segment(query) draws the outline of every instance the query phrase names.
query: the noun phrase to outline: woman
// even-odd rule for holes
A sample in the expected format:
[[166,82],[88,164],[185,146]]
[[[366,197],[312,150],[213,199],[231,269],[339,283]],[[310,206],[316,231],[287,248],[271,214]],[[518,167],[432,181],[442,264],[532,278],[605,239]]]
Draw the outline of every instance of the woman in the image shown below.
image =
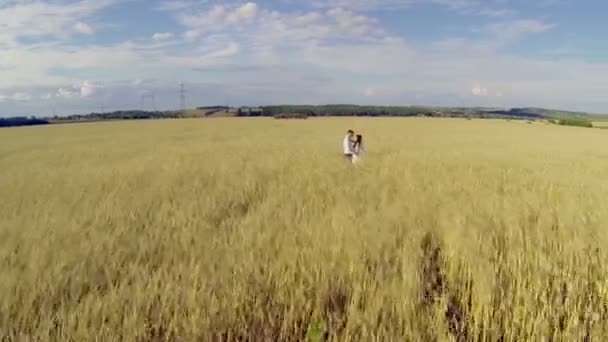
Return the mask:
[[361,156],[365,151],[362,135],[356,135],[356,139],[354,144],[353,147],[354,152],[352,158],[353,165],[354,164],[360,162],[360,158]]

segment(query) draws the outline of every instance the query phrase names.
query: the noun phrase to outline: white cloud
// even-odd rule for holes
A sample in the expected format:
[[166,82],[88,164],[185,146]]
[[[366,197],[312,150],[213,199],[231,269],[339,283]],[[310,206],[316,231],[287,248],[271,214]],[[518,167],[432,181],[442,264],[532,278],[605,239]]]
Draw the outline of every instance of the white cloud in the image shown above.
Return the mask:
[[374,87],[368,86],[364,91],[364,95],[367,97],[372,97],[376,95],[376,89]]
[[252,21],[258,15],[258,7],[256,3],[249,2],[237,7],[229,7],[222,5],[215,5],[207,12],[201,15],[183,14],[179,17],[182,24],[193,29],[198,32],[223,30],[227,25],[243,25]]
[[232,13],[226,18],[229,23],[237,23],[241,21],[244,21],[252,19],[257,15],[258,9],[257,3],[249,2],[239,7]]
[[182,10],[190,8],[195,7],[201,3],[198,1],[194,1],[190,0],[186,1],[182,0],[169,0],[161,3],[156,8],[156,10],[163,11],[175,11]]
[[387,38],[385,33],[374,18],[338,8],[321,12],[317,11],[289,13],[263,10],[259,14],[255,23],[247,27],[247,30],[235,30],[229,31],[233,36],[237,36],[245,45],[253,50],[256,57],[267,62],[281,62],[300,49],[308,50],[312,47],[323,45],[330,48],[343,40],[350,40],[362,43]]
[[475,85],[471,90],[471,94],[475,96],[485,96],[489,93],[488,92],[487,88],[482,87],[478,85]]
[[96,91],[98,87],[96,85],[89,81],[84,81],[80,87],[80,93],[81,97],[90,97],[95,94]]
[[227,46],[219,50],[217,50],[210,52],[205,55],[207,58],[211,58],[226,57],[233,56],[240,52],[240,46],[238,43],[234,42],[229,42]]
[[429,63],[419,56],[417,50],[400,40],[386,39],[387,40],[358,42],[340,43],[332,45],[322,44],[310,44],[306,46],[298,56],[302,60],[308,64],[335,70],[340,70],[355,73],[380,73],[389,75],[394,74],[406,73],[412,71],[421,71],[419,62],[425,64]]
[[446,6],[455,9],[465,9],[480,5],[480,0],[315,0],[312,5],[319,7],[340,7],[349,8],[357,10],[373,10],[382,9],[386,10],[403,9],[418,4],[437,4]]
[[[343,8],[356,11],[390,11],[407,9],[414,6],[427,5],[439,5],[457,13],[476,16],[483,16],[491,18],[507,17],[517,14],[517,11],[511,8],[500,7],[511,5],[507,0],[486,1],[482,0],[314,0],[311,6],[319,8]],[[283,0],[292,3],[301,3],[297,0]]]
[[2,29],[0,32],[0,43],[16,44],[16,40],[21,37],[47,37],[64,38],[68,37],[71,32],[89,33],[93,29],[88,25],[81,21],[104,8],[124,0],[81,0],[79,1],[62,2],[34,1],[18,1],[3,7],[0,6],[0,23],[2,23]]
[[160,33],[154,33],[152,37],[153,40],[158,41],[167,40],[173,38],[174,34],[170,32],[166,32],[162,33],[158,32]]
[[516,10],[500,8],[502,9],[493,9],[488,8],[484,9],[477,10],[477,14],[493,18],[506,17],[514,15],[518,12],[514,11]]
[[433,42],[432,46],[437,49],[452,54],[462,54],[468,52],[481,55],[485,55],[492,54],[503,48],[507,47],[520,40],[527,35],[544,33],[551,30],[555,25],[538,20],[528,20],[519,19],[515,20],[507,20],[478,27],[476,27],[470,30],[478,35],[474,38],[453,37]]
[[340,32],[351,35],[362,36],[374,33],[380,33],[381,31],[376,28],[377,21],[369,17],[362,15],[356,15],[355,13],[339,8],[327,11],[327,13],[330,18],[334,20],[336,25]]
[[222,40],[214,41],[214,39],[207,39],[203,45],[207,47],[199,50],[199,53],[189,55],[167,56],[163,57],[163,63],[167,65],[177,65],[191,67],[195,68],[220,64],[225,60],[236,55],[241,51],[241,47],[237,42],[231,41],[224,41]]
[[190,11],[178,15],[178,20],[186,29],[183,36],[190,40],[221,34],[241,40],[243,44],[255,49],[268,52],[280,46],[304,44],[337,38],[378,38],[384,34],[377,21],[373,18],[340,8],[329,9],[325,11],[287,13],[261,9],[254,3],[250,2],[238,7],[229,7],[221,5],[213,6],[199,15],[192,15]]
[[[88,98],[94,96],[101,86],[90,81],[87,80],[80,83],[72,85],[71,87],[62,87],[58,89],[55,95],[60,98],[66,99],[83,98]],[[48,98],[53,97],[49,93],[50,96]]]
[[144,67],[149,61],[149,53],[138,49],[138,47],[126,44],[111,46],[43,46],[36,49],[14,47],[3,51],[0,55],[0,62],[15,65],[13,69],[1,72],[0,87],[18,86],[27,87],[33,84],[40,85],[53,85],[77,82],[78,79],[55,73],[51,74],[51,70],[58,68],[66,70],[78,70],[85,69],[106,71],[101,73],[100,77],[114,78],[130,70],[135,70],[139,67]]
[[17,92],[12,95],[12,100],[17,101],[24,102],[29,101],[32,99],[31,95],[23,92]]
[[471,93],[473,96],[480,97],[492,96],[497,97],[503,97],[504,93],[500,90],[493,90],[486,88],[488,87],[483,87],[479,85],[476,85],[471,89]]
[[192,40],[202,35],[203,32],[199,30],[196,30],[192,29],[194,30],[189,30],[184,33],[184,37],[187,39]]
[[79,21],[73,26],[77,33],[89,35],[94,33],[94,32],[93,28],[89,25],[85,23]]
[[538,20],[526,19],[516,19],[518,20],[502,21],[504,22],[493,23],[474,30],[476,32],[485,33],[504,40],[510,40],[517,39],[527,34],[547,32],[552,29],[555,25]]
[[0,103],[3,102],[9,101],[22,102],[26,102],[32,100],[32,96],[30,94],[23,92],[16,92],[11,95],[4,95],[0,94]]
[[192,39],[219,32],[240,37],[251,42],[251,44],[267,44],[274,41],[291,42],[314,39],[379,36],[382,32],[377,21],[373,18],[340,8],[333,8],[326,11],[298,12],[294,13],[273,11],[259,8],[257,4],[249,2],[239,7],[229,7],[222,5],[217,5],[210,8],[201,15],[193,15],[188,12],[179,15],[179,20],[187,29],[183,36]]
[[69,99],[74,97],[77,96],[77,92],[72,88],[59,88],[57,91],[57,92],[56,96],[62,98]]

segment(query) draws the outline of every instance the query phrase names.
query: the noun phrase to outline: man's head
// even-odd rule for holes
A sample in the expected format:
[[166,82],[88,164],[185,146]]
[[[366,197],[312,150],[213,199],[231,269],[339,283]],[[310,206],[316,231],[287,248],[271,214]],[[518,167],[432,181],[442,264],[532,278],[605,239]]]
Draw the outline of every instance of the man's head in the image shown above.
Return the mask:
[[352,130],[348,130],[347,132],[347,136],[352,137],[354,136],[354,131]]

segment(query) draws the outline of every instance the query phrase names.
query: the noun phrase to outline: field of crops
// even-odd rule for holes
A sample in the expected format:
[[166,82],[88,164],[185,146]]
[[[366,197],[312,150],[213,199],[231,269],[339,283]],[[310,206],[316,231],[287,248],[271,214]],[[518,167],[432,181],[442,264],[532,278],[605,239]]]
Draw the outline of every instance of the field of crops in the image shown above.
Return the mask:
[[[606,341],[608,326],[608,131],[502,120],[363,118],[288,120],[220,118],[58,125],[0,130],[0,341],[326,341]],[[361,165],[348,165],[341,155],[341,139],[349,127],[366,136],[368,152]]]

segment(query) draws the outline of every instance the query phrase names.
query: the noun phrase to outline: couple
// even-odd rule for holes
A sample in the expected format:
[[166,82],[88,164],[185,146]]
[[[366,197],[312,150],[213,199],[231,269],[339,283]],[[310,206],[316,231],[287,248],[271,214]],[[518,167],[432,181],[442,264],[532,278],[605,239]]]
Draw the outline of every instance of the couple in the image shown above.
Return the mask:
[[359,162],[361,154],[365,151],[363,144],[363,140],[362,135],[357,135],[351,130],[349,130],[343,141],[343,148],[345,157],[354,164]]

